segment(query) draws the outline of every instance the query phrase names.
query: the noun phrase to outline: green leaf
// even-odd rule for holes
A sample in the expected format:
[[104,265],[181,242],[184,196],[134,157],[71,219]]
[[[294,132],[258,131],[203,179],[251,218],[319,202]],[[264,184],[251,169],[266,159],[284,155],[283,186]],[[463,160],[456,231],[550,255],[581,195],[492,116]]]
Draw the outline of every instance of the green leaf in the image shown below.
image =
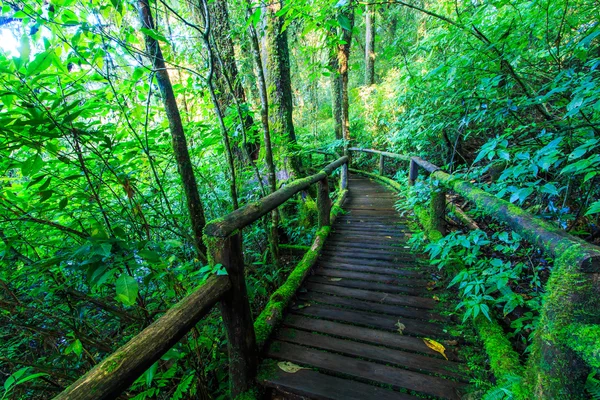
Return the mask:
[[590,215],[600,213],[600,200],[598,200],[591,204],[591,205],[588,209],[585,215]]
[[54,49],[50,49],[46,51],[38,54],[37,54],[33,61],[28,64],[27,69],[27,75],[30,76],[36,74],[40,74],[50,66],[55,55],[54,53]]
[[138,292],[138,284],[136,280],[132,277],[126,274],[123,274],[117,279],[116,284],[116,299],[125,305],[128,306],[135,304]]
[[169,42],[167,38],[159,32],[155,30],[146,28],[140,28],[141,32],[150,37],[158,41],[160,41],[168,44]]

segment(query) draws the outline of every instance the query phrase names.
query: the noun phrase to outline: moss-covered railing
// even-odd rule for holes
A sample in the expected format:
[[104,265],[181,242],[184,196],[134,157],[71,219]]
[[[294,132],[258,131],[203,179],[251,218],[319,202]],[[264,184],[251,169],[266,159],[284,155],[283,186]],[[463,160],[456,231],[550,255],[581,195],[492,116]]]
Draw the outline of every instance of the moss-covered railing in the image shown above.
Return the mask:
[[[451,190],[475,204],[480,212],[508,225],[514,231],[555,259],[554,267],[546,284],[540,321],[534,340],[532,353],[524,366],[518,362],[519,358],[500,328],[495,322],[490,323],[482,317],[475,323],[490,359],[491,367],[499,382],[519,382],[513,392],[522,398],[557,399],[585,399],[585,382],[591,368],[600,368],[600,248],[567,233],[546,221],[542,220],[513,204],[496,197],[420,158],[395,154],[392,158],[409,161],[409,184],[415,184],[421,168],[430,175],[431,198],[429,208],[418,210],[431,239],[445,235],[446,190]],[[350,148],[355,152],[379,154],[379,174],[365,173],[400,190],[398,183],[383,176],[383,157],[388,157],[390,153],[370,149]]]
[[[107,400],[116,398],[181,339],[218,303],[227,335],[229,362],[230,396],[234,398],[251,389],[257,370],[258,347],[263,345],[284,308],[314,262],[316,255],[329,231],[329,227],[347,193],[348,157],[341,157],[313,175],[293,181],[275,192],[253,203],[247,205],[219,219],[208,223],[204,229],[204,237],[210,256],[210,265],[220,264],[225,267],[228,276],[214,276],[171,308],[161,317],[97,365],[55,398],[62,400]],[[317,183],[317,204],[319,229],[313,244],[298,266],[287,279],[286,283],[273,294],[265,309],[254,324],[247,295],[245,279],[241,230],[278,207],[300,192],[307,189]],[[332,207],[328,177],[341,166],[340,189],[336,206]]]

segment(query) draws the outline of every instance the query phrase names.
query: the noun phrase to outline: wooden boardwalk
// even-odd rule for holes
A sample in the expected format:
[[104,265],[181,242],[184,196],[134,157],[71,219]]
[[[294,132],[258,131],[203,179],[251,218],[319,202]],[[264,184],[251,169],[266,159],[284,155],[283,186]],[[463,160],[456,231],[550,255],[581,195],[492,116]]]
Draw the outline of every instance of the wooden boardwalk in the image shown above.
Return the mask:
[[[344,207],[349,213],[339,217],[316,265],[297,295],[296,302],[288,311],[281,326],[274,336],[264,356],[281,361],[288,361],[307,368],[291,373],[278,369],[261,383],[279,398],[341,399],[406,399],[431,398],[458,399],[465,382],[465,367],[447,350],[449,361],[425,346],[423,337],[442,342],[448,338],[444,331],[445,318],[434,311],[437,304],[427,286],[431,279],[431,271],[417,266],[416,259],[405,244],[409,232],[405,222],[394,209],[395,194],[369,179],[352,176],[349,186],[349,196]],[[402,335],[398,331],[398,322],[405,326]]]

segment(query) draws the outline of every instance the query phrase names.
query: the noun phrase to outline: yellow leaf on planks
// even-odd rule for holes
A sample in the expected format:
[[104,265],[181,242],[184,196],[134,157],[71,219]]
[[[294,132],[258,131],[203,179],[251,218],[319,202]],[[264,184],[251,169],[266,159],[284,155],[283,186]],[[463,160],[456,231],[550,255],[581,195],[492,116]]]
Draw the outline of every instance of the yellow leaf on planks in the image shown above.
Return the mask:
[[445,354],[445,347],[440,343],[428,338],[424,338],[423,340],[426,346],[435,351],[439,353],[447,360],[448,360],[447,356]]
[[306,369],[306,368],[300,366],[288,361],[282,361],[277,364],[280,369],[287,373],[295,373],[299,371],[299,370]]
[[336,282],[338,282],[342,280],[342,278],[329,278],[329,281]]

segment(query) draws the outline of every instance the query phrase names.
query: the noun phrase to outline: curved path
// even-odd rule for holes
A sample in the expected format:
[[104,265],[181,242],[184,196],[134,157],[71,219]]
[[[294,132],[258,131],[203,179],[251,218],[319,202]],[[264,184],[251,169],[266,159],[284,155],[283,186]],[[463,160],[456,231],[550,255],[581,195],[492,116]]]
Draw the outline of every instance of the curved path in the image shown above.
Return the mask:
[[[452,352],[446,351],[449,361],[426,346],[422,338],[429,338],[442,343],[450,337],[443,331],[447,320],[436,312],[438,305],[431,290],[433,269],[420,265],[405,243],[410,233],[405,220],[393,209],[397,195],[369,179],[352,176],[349,183],[349,196],[344,206],[347,213],[338,218],[313,271],[297,294],[295,303],[288,309],[282,325],[272,338],[265,356],[278,361],[288,361],[305,368],[293,373],[285,372],[279,368],[260,382],[277,398],[296,399],[408,399],[429,398],[458,399],[466,380],[465,367]],[[403,327],[403,335],[398,332],[398,326]]]

